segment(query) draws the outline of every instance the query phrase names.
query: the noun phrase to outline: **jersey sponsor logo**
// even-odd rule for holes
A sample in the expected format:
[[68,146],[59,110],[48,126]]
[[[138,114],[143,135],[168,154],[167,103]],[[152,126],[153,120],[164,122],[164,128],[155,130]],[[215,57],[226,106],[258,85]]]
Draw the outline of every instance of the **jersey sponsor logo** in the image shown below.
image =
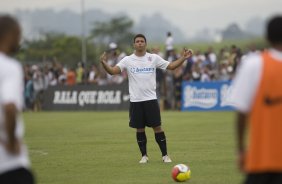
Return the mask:
[[148,61],[152,62],[150,61],[152,61],[152,57],[150,55],[148,58]]
[[155,68],[150,67],[136,68],[138,67],[134,68],[136,67],[131,67],[130,70],[130,72],[135,74],[142,73],[154,73],[155,72]]
[[282,104],[282,96],[278,97],[273,97],[275,98],[267,96],[264,98],[264,103],[269,106],[278,105],[278,104]]

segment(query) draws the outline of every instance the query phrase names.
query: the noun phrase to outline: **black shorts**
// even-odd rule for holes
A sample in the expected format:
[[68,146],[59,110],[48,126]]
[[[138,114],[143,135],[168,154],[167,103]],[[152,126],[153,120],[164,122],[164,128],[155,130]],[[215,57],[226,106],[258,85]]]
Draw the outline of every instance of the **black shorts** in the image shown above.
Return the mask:
[[0,184],[34,184],[34,178],[31,172],[28,170],[24,168],[21,168],[10,171],[6,172],[7,173],[0,174]]
[[282,172],[280,173],[252,173],[248,174],[246,180],[244,184],[282,184]]
[[161,125],[160,108],[157,100],[148,100],[150,101],[134,102],[130,102],[129,117],[130,121],[129,122],[129,126],[133,128],[145,128],[145,126],[150,127],[156,127]]

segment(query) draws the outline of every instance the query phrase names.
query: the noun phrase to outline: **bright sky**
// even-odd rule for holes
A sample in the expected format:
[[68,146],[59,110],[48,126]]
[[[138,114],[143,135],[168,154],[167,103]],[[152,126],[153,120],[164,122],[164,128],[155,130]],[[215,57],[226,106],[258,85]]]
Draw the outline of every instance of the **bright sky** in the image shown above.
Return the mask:
[[[134,19],[133,20],[138,21],[142,15],[150,15],[157,12],[162,13],[164,17],[184,31],[193,33],[204,28],[217,29],[217,28],[221,29],[226,27],[230,23],[237,22],[242,28],[250,18],[257,17],[265,19],[276,13],[282,14],[282,0],[237,0],[233,1],[229,0],[155,0],[138,0],[140,1],[132,0],[84,0],[85,10],[89,9],[98,8],[108,13],[113,13],[124,12]],[[1,0],[0,5],[0,12],[12,12],[18,9],[30,9],[28,10],[51,8],[58,10],[69,9],[77,12],[81,11],[81,0],[6,0]]]

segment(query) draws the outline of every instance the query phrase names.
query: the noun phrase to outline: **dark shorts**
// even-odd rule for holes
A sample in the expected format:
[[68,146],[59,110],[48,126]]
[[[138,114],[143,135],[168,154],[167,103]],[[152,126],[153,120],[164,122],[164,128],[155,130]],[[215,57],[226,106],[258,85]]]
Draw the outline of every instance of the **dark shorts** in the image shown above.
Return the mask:
[[130,102],[129,117],[130,121],[129,122],[129,126],[133,128],[145,128],[145,126],[150,127],[156,127],[161,125],[160,108],[157,100],[148,100],[150,101],[134,102]]
[[245,182],[243,183],[246,184],[282,184],[282,173],[257,173],[251,174],[253,173],[249,174],[248,174]]
[[6,172],[7,173],[0,174],[0,184],[33,184],[35,183],[34,180],[32,173],[28,170],[24,168],[21,168],[14,170]]

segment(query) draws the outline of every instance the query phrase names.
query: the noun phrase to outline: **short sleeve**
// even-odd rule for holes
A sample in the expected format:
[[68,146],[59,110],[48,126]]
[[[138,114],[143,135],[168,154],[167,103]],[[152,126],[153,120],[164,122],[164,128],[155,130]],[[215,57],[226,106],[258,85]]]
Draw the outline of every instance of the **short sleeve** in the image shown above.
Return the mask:
[[118,66],[120,69],[122,73],[125,69],[126,71],[126,65],[127,67],[126,63],[127,61],[127,57],[124,57],[124,58],[120,60],[116,66]]
[[158,55],[155,54],[155,56],[156,68],[161,68],[159,69],[165,70],[169,64],[169,62],[165,60]]
[[258,87],[262,72],[262,60],[260,56],[255,56],[245,60],[244,61],[239,67],[238,71],[232,83],[231,88],[231,93],[229,99],[230,103],[240,112],[244,113],[248,113],[250,110],[253,103],[254,97]]
[[1,79],[0,90],[2,104],[14,103],[18,109],[19,110],[21,110],[23,107],[23,95],[24,91],[23,82],[23,73],[22,69],[20,65],[10,65],[11,67],[5,69],[5,72],[0,76],[4,77]]

